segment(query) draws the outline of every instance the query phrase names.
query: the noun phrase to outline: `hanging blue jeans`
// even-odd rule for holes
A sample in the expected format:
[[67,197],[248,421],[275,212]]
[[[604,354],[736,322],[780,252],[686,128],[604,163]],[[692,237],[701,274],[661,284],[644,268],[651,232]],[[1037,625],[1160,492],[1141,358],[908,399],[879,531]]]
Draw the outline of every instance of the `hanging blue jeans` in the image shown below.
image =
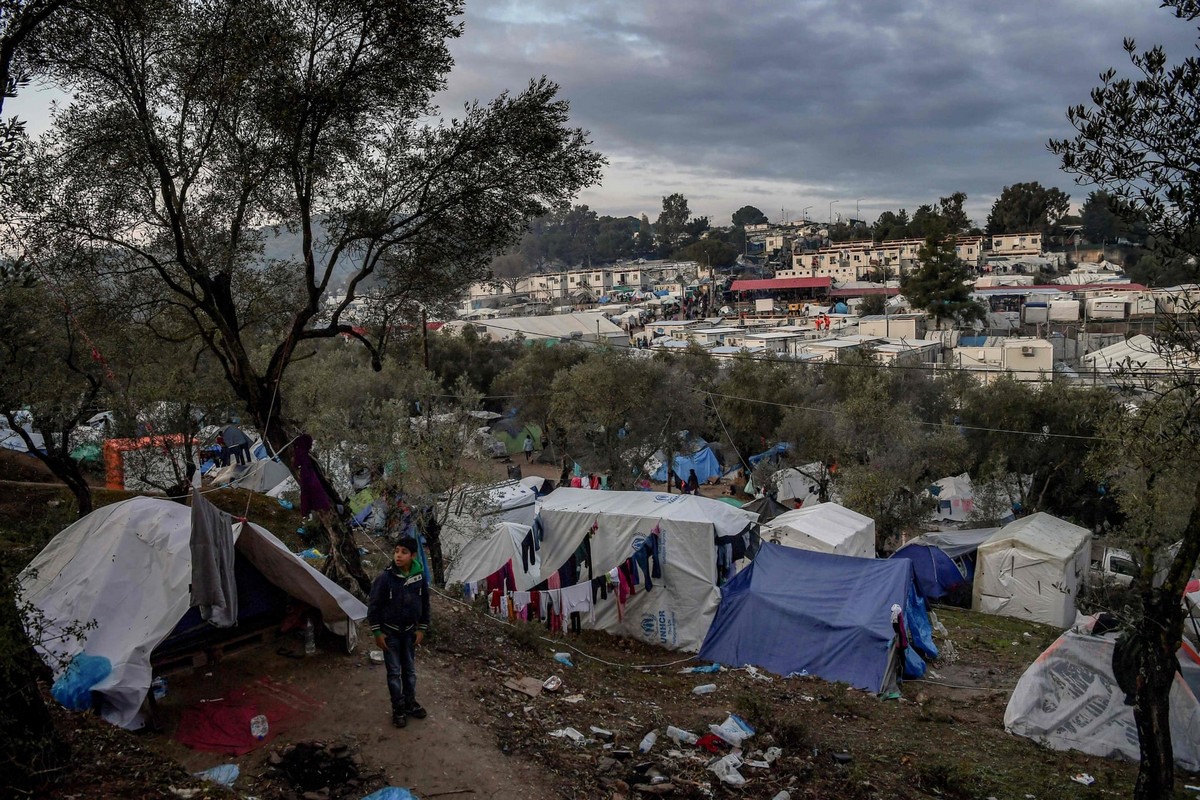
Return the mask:
[[392,709],[394,713],[402,713],[416,702],[415,694],[416,682],[415,659],[415,631],[397,632],[385,630],[385,643],[384,660]]

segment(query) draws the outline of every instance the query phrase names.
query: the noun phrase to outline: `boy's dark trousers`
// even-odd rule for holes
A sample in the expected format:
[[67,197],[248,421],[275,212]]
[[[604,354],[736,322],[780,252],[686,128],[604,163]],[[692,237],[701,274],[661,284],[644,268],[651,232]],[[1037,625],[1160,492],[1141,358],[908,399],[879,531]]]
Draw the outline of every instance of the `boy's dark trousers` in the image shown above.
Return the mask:
[[396,632],[384,630],[386,647],[384,653],[387,681],[393,713],[403,713],[416,702],[415,692],[416,684],[415,659],[415,630],[404,632]]

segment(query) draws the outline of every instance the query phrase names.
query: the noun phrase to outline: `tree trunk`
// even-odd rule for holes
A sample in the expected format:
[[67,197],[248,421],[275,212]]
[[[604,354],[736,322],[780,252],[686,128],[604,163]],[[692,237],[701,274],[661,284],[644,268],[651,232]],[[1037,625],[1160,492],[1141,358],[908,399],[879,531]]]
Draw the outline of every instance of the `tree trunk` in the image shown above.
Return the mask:
[[0,773],[6,776],[5,782],[11,790],[33,793],[50,773],[66,765],[69,758],[68,748],[55,729],[52,718],[37,684],[38,673],[45,670],[28,639],[18,608],[11,594],[14,584],[6,571],[0,569],[0,586],[5,597],[0,598],[0,684],[5,687],[5,702],[0,705],[0,739],[6,743],[0,754]]
[[1147,590],[1143,598],[1142,645],[1139,652],[1137,689],[1134,716],[1139,737],[1140,761],[1134,794],[1135,800],[1158,800],[1172,795],[1174,784],[1174,760],[1170,724],[1170,692],[1178,666],[1176,654],[1179,644],[1183,615],[1181,603],[1172,593],[1169,597],[1161,588]]
[[40,460],[52,474],[66,485],[75,498],[77,505],[77,517],[82,518],[93,511],[93,503],[88,483],[78,462],[70,456],[66,443],[68,434],[64,432],[59,440],[60,444],[56,446],[55,435],[46,432],[44,436],[44,448],[40,450],[35,447],[32,439],[11,414],[4,414],[9,421],[10,428],[16,432],[25,444],[30,453]]

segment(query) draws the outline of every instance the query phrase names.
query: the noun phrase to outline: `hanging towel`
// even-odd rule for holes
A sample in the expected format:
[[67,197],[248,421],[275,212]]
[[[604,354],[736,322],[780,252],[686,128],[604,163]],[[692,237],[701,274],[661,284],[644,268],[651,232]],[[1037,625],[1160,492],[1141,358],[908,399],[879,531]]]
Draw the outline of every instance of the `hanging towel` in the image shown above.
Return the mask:
[[193,488],[192,499],[190,547],[191,553],[191,604],[200,608],[201,617],[218,628],[234,627],[238,617],[238,601],[234,569],[235,552],[232,517],[216,507]]

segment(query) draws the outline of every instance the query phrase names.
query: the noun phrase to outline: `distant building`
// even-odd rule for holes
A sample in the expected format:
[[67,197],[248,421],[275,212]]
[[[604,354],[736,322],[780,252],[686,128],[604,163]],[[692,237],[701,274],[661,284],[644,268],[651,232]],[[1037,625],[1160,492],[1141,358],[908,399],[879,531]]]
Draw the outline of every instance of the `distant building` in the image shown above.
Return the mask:
[[1044,339],[1028,337],[972,337],[964,336],[952,351],[951,366],[966,370],[986,385],[1000,376],[1010,372],[1018,381],[1033,382],[1052,381],[1054,368],[1054,353],[1052,343]]

